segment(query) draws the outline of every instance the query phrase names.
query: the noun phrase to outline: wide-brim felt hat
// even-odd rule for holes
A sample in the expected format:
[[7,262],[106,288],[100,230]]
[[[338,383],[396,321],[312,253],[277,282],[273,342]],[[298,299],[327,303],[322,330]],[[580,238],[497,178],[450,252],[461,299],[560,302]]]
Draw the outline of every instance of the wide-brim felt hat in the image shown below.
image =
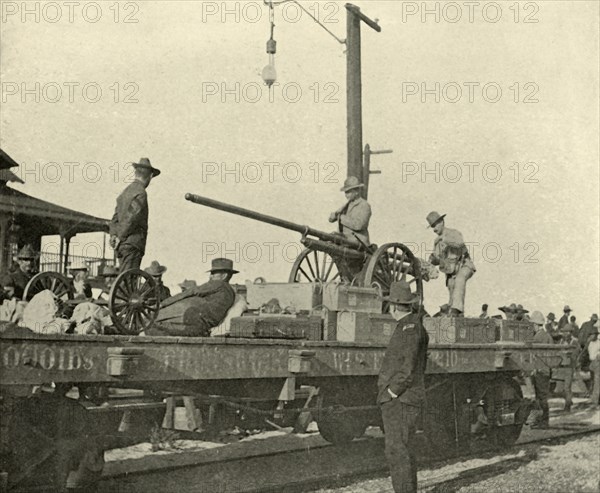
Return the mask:
[[516,313],[517,311],[517,305],[513,303],[509,306],[499,307],[498,309],[506,313]]
[[135,169],[146,169],[151,171],[153,177],[159,176],[161,172],[159,169],[155,168],[151,165],[150,160],[147,158],[141,158],[139,162],[133,162],[132,165]]
[[152,261],[151,265],[147,268],[144,271],[153,276],[159,276],[163,274],[163,273],[167,271],[167,267],[165,266],[161,266],[158,261]]
[[211,268],[208,272],[212,273],[217,272],[230,272],[233,274],[240,272],[234,269],[233,268],[233,263],[230,259],[222,258],[212,259]]
[[547,318],[550,320],[554,321],[556,318],[555,314],[553,312],[549,312],[551,313],[548,313]]
[[529,313],[529,310],[524,309],[522,305],[518,304],[516,308],[516,311],[520,313]]
[[189,289],[196,287],[197,287],[197,284],[195,280],[187,280],[187,279],[177,285],[182,288]]
[[358,188],[363,188],[364,184],[360,182],[357,177],[352,176],[350,176],[345,180],[344,185],[340,190],[340,191],[345,192],[349,190],[355,189]]
[[426,219],[429,225],[428,228],[433,227],[439,222],[445,218],[446,214],[444,214],[440,215],[437,211],[432,211],[427,215]]
[[563,312],[570,312],[573,310],[568,306],[570,305],[565,305],[563,309]]
[[381,299],[392,304],[409,305],[418,300],[420,295],[411,292],[410,285],[404,281],[398,281],[391,284],[389,296],[385,296]]
[[32,245],[26,245],[18,252],[17,257],[17,259],[35,259],[37,255],[36,254],[35,250],[30,246]]

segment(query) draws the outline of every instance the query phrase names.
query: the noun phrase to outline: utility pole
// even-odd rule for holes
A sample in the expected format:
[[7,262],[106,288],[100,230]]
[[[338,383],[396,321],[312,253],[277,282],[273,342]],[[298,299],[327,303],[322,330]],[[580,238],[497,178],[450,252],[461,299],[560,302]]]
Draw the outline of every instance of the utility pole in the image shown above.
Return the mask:
[[346,55],[347,61],[347,175],[357,177],[363,184],[368,178],[363,172],[362,116],[362,94],[361,71],[361,22],[365,22],[370,27],[380,33],[382,28],[375,22],[363,14],[357,6],[350,4],[346,4],[347,14],[347,36],[346,41],[347,51]]

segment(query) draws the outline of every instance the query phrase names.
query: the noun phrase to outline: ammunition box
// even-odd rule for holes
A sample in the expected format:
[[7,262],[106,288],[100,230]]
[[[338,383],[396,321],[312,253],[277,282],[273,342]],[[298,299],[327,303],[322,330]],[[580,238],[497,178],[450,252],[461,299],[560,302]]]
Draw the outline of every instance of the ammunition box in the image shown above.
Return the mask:
[[235,317],[231,319],[230,337],[257,338],[289,339],[322,340],[322,320],[320,316],[301,317],[280,315],[282,316],[271,315],[273,316],[249,316]]
[[467,318],[459,317],[444,317],[434,318],[428,317],[423,320],[424,326],[429,335],[429,342],[437,344],[449,344],[453,343],[468,344],[483,344],[494,343],[496,340],[496,325],[492,319]]
[[363,313],[381,314],[382,310],[382,301],[377,290],[373,288],[363,288],[331,283],[324,286],[323,293],[323,306],[332,311],[349,311]]
[[346,311],[337,313],[337,340],[345,342],[371,342],[373,343],[387,345],[397,325],[397,323],[391,315],[379,314],[363,313],[351,311]]
[[320,285],[316,283],[274,283],[254,284],[247,281],[246,286],[247,291],[246,296],[247,303],[250,310],[256,310],[273,299],[277,299],[281,308],[293,307],[296,312],[301,310],[310,311],[322,304],[322,290]]
[[512,320],[505,320],[495,319],[496,327],[496,340],[500,342],[532,342],[535,332],[532,322]]

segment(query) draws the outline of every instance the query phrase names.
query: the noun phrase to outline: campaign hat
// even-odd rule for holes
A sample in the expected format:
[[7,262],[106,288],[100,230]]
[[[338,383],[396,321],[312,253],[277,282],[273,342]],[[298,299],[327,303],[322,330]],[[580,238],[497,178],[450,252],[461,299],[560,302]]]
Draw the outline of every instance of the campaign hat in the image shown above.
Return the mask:
[[426,219],[429,224],[428,228],[429,227],[433,227],[438,223],[445,218],[446,214],[444,214],[440,215],[437,211],[432,211],[427,215]]
[[131,164],[136,170],[139,169],[143,169],[150,170],[152,174],[153,177],[160,175],[161,171],[158,169],[153,167],[151,164],[150,160],[147,158],[141,158],[139,162],[135,162]]
[[233,261],[229,259],[223,258],[217,258],[212,260],[211,264],[211,268],[208,272],[212,273],[217,272],[230,272],[233,274],[240,272],[234,269],[233,268]]
[[340,191],[345,192],[356,188],[360,188],[364,187],[364,184],[360,182],[357,177],[352,176],[348,176],[344,182],[344,186],[340,189]]

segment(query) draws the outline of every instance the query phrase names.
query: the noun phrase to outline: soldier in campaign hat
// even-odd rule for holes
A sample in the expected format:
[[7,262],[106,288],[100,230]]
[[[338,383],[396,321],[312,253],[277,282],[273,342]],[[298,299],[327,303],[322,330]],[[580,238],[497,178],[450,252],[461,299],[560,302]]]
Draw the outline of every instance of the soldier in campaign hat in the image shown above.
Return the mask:
[[134,170],[134,181],[127,186],[117,199],[115,211],[110,226],[110,245],[115,250],[120,262],[120,272],[130,269],[139,269],[145,250],[148,231],[148,205],[146,189],[149,185],[152,179],[160,174],[160,170],[152,166],[148,158],[142,158],[139,163],[132,163]]
[[189,289],[197,287],[197,284],[195,280],[189,280],[185,279],[182,283],[179,283],[179,286],[183,292],[187,291]]
[[329,217],[329,222],[338,222],[340,232],[349,239],[359,244],[370,245],[368,228],[371,215],[371,208],[367,201],[361,195],[361,189],[365,187],[355,176],[349,176],[345,181],[343,187],[339,190],[345,193],[347,201],[341,208],[331,213]]
[[423,315],[418,294],[411,292],[410,285],[402,280],[391,284],[389,296],[384,298],[390,305],[390,313],[398,323],[390,341],[383,360],[378,380],[378,394],[377,401],[380,406],[385,432],[385,453],[391,473],[393,487],[395,492],[417,492],[416,450],[415,437],[418,419],[425,396],[424,376],[426,364],[429,338],[423,326]]
[[30,245],[26,245],[17,253],[17,259],[18,269],[9,272],[5,272],[1,277],[0,283],[3,287],[7,298],[15,297],[20,300],[23,298],[24,290],[28,283],[35,274],[35,261],[38,255]]
[[437,236],[434,243],[434,250],[429,259],[430,263],[439,266],[439,270],[446,274],[446,285],[449,292],[450,316],[462,316],[464,312],[464,306],[466,291],[466,284],[468,280],[476,271],[474,264],[470,257],[462,235],[458,230],[447,228],[444,223],[446,214],[440,215],[437,211],[432,211],[427,215],[426,220]]
[[239,272],[233,268],[233,262],[225,258],[217,258],[212,261],[209,281],[199,286],[188,289],[163,301],[154,327],[147,332],[148,335],[160,335],[205,337],[210,335],[211,329],[218,326],[223,320],[234,303],[235,299],[235,292],[229,283],[233,275]]
[[517,305],[514,303],[510,304],[512,305],[499,307],[498,310],[502,311],[504,313],[507,320],[513,320],[516,318],[517,310]]
[[559,320],[558,325],[558,330],[560,331],[563,327],[565,325],[569,323],[569,317],[572,310],[569,305],[565,305],[563,309],[563,314]]
[[157,284],[157,286],[159,301],[161,302],[171,296],[170,289],[166,286],[164,284],[162,280],[162,275],[167,271],[167,267],[161,265],[157,260],[152,261],[150,266],[144,270],[153,277]]

